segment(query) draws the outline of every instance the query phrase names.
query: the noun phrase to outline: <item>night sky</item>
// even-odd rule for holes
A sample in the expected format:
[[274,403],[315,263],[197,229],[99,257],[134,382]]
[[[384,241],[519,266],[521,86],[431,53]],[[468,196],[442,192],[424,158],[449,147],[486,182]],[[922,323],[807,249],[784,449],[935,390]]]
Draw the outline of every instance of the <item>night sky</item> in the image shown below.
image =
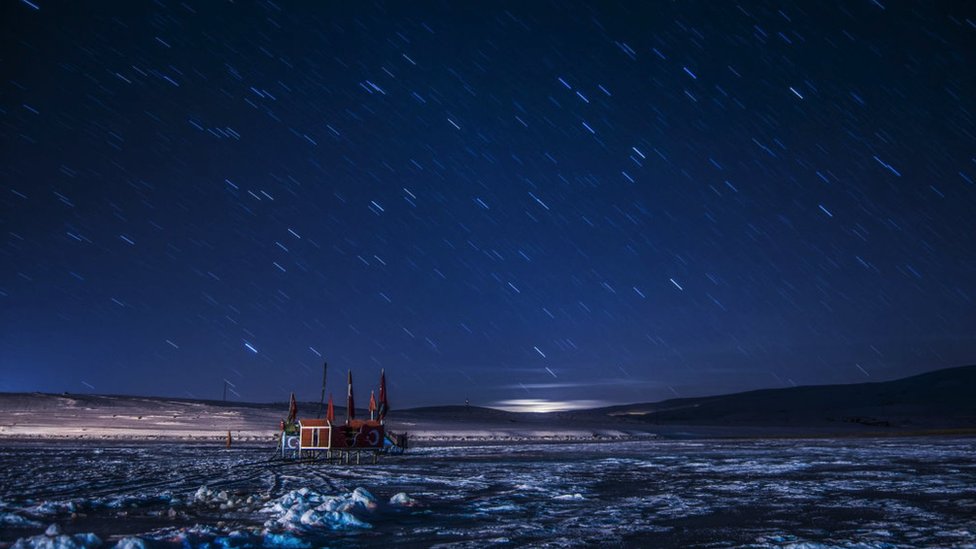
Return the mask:
[[976,361],[976,12],[964,2],[777,2],[521,3],[348,3],[328,8],[279,2],[63,2],[7,0],[2,4],[0,71],[0,390],[155,395],[220,399],[225,378],[235,385],[234,400],[281,401],[293,390],[304,400],[318,400],[322,361],[328,359],[330,391],[342,400],[345,369],[352,368],[362,402],[385,366],[392,407],[455,403],[510,406],[526,399],[584,405],[633,402],[789,385],[878,381]]

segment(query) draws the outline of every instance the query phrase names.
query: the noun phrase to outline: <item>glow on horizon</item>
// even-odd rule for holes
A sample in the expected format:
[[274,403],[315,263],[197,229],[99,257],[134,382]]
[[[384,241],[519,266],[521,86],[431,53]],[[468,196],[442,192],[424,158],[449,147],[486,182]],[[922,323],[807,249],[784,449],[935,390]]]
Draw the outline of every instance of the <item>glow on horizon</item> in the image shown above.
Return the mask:
[[610,405],[608,402],[597,400],[568,400],[564,401],[541,399],[514,399],[494,402],[491,406],[498,409],[513,412],[544,413],[594,408]]

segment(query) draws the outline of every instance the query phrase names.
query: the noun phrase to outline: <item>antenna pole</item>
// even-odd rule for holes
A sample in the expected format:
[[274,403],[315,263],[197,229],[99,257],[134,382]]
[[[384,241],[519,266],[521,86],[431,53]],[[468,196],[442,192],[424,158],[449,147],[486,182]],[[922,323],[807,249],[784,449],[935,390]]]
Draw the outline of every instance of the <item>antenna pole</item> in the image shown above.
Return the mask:
[[323,413],[325,401],[326,387],[327,361],[323,361],[323,374],[321,390],[320,404],[319,411],[317,417],[320,418],[323,416]]

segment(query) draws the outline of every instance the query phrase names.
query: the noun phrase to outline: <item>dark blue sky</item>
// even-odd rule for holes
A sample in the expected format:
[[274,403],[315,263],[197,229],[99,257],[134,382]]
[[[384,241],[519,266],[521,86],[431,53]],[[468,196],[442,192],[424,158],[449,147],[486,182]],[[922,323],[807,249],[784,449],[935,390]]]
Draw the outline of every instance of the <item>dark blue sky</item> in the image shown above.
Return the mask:
[[0,94],[0,389],[219,397],[225,377],[245,400],[317,399],[322,356],[329,361],[331,389],[342,395],[342,372],[351,367],[362,392],[387,368],[393,406],[518,400],[634,402],[764,387],[880,380],[976,361],[976,18],[963,2],[656,2],[640,7],[605,3],[379,4],[312,9],[283,3],[4,2]]

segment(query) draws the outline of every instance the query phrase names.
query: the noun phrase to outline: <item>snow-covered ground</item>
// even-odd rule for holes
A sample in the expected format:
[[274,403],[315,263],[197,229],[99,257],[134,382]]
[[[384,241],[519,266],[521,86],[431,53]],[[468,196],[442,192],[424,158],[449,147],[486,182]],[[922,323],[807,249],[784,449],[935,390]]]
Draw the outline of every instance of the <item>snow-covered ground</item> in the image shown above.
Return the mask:
[[[269,442],[277,436],[279,422],[287,413],[287,404],[262,404],[96,395],[0,394],[0,439],[30,440],[181,441],[195,442],[225,440],[228,432],[238,442]],[[556,414],[509,414],[495,410],[457,407],[456,411],[397,411],[388,418],[388,428],[395,431],[408,431],[415,442],[524,439],[545,440],[568,440],[641,436],[652,436],[656,427],[638,421],[600,416],[583,419],[567,419]],[[301,404],[299,417],[314,416],[317,405]],[[359,410],[360,418],[367,412]]]
[[416,546],[575,545],[809,547],[973,546],[976,542],[976,438],[879,439],[828,440],[641,441],[582,444],[514,444],[425,447],[368,467],[269,463],[270,448],[223,448],[215,444],[151,444],[95,447],[90,443],[15,443],[0,448],[0,545],[66,547],[198,546],[207,543],[218,547],[412,544]]
[[[194,443],[225,440],[229,431],[235,442],[267,444],[277,436],[279,422],[287,413],[287,404],[260,404],[126,396],[26,394],[0,393],[0,440],[85,440],[106,442],[125,441],[179,441]],[[595,410],[577,410],[570,413],[513,413],[484,408],[456,406],[395,411],[387,418],[389,430],[410,433],[412,442],[420,445],[501,441],[557,441],[610,440],[663,437],[678,438],[869,435],[884,434],[895,436],[920,433],[938,426],[913,422],[910,427],[881,427],[836,419],[806,418],[802,421],[782,422],[776,413],[769,413],[767,422],[737,422],[719,417],[712,422],[662,423],[646,420],[643,415]],[[319,405],[304,403],[299,405],[299,417],[313,416]],[[367,413],[360,409],[360,418]]]
[[258,440],[271,438],[275,434],[279,419],[287,412],[287,406],[255,405],[244,406],[227,403],[185,400],[96,395],[55,395],[33,393],[29,394],[0,394],[0,438],[123,440],[201,440],[222,438],[229,431],[239,440]]

